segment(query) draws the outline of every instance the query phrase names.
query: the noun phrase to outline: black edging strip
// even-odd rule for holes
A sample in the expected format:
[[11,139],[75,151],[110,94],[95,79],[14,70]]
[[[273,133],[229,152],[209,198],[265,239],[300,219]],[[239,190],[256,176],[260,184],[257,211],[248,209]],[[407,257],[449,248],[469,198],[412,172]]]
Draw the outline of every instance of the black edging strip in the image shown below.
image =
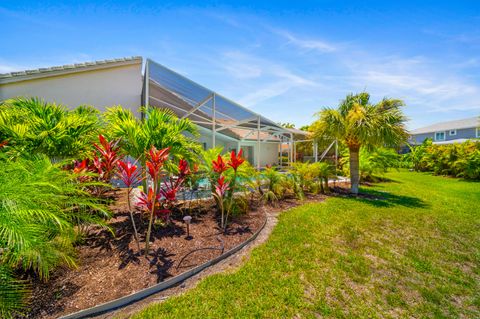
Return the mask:
[[199,273],[205,269],[213,265],[237,252],[255,239],[264,228],[267,222],[267,215],[261,227],[249,238],[245,241],[219,256],[198,266],[160,283],[126,296],[89,308],[70,314],[61,317],[58,319],[73,319],[86,318],[106,313],[115,310],[143,299],[149,296],[169,288]]

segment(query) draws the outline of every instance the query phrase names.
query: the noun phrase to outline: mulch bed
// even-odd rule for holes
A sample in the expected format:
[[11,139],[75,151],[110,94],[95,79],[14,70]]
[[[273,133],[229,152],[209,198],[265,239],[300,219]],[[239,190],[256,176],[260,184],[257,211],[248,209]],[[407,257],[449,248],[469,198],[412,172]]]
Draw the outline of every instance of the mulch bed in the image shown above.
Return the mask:
[[[222,251],[217,249],[202,250],[192,253],[179,264],[180,260],[193,250],[206,247],[222,248],[222,242],[226,251],[248,239],[263,224],[265,217],[263,211],[254,207],[248,214],[232,218],[227,233],[223,234],[219,231],[212,201],[202,201],[198,208],[178,210],[173,214],[173,223],[169,226],[156,225],[152,232],[154,240],[151,244],[148,258],[138,251],[134,238],[127,206],[125,190],[119,190],[114,193],[115,201],[111,208],[115,214],[109,223],[115,235],[104,229],[91,229],[84,241],[77,249],[78,268],[74,269],[61,268],[55,271],[47,283],[37,281],[33,282],[33,292],[31,301],[31,311],[27,314],[27,318],[54,318],[113,300],[151,286],[188,270],[220,255]],[[141,250],[145,247],[144,236],[148,221],[137,213],[136,222],[141,238]],[[183,221],[183,213],[193,215],[190,230],[191,239],[186,239],[186,226]]]
[[[144,257],[143,250],[145,245],[144,238],[148,222],[146,218],[141,218],[140,213],[136,213],[136,223],[140,236],[142,253],[139,252],[133,237],[133,231],[128,211],[125,190],[116,190],[112,196],[115,200],[111,207],[114,214],[108,223],[114,234],[105,229],[95,228],[89,230],[89,234],[77,248],[78,269],[60,268],[53,273],[48,282],[34,281],[30,309],[25,317],[46,319],[55,318],[119,298],[151,286],[188,270],[220,255],[222,251],[217,249],[200,250],[190,254],[195,249],[208,247],[221,248],[223,243],[224,252],[248,239],[265,221],[265,207],[260,207],[258,202],[250,203],[251,209],[246,215],[233,217],[229,223],[228,231],[224,235],[218,228],[218,223],[213,200],[202,200],[178,209],[172,216],[173,222],[168,226],[156,225],[152,231],[153,240],[148,258]],[[321,194],[315,195],[307,194],[304,202],[292,198],[283,200],[268,209],[272,211],[282,211],[309,202],[323,201],[326,196]],[[347,196],[349,183],[338,183],[332,188],[334,196]],[[191,239],[186,239],[186,226],[183,221],[184,214],[193,216],[190,228]],[[188,254],[188,258],[182,258]]]

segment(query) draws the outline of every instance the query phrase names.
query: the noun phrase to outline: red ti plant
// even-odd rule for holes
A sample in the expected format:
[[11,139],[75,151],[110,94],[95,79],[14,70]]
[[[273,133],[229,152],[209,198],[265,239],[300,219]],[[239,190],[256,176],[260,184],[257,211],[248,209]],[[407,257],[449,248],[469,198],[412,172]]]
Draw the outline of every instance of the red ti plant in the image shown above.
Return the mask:
[[213,160],[212,162],[212,166],[215,173],[221,174],[227,170],[228,168],[223,159],[221,155],[218,155],[217,160],[218,161]]
[[8,144],[8,140],[4,140],[6,141],[0,142],[0,149],[1,149],[7,145]]
[[119,161],[118,152],[119,147],[118,146],[119,140],[107,141],[105,137],[100,134],[99,139],[100,144],[93,143],[94,148],[96,149],[99,155],[94,157],[94,167],[99,175],[100,180],[108,183],[114,175],[117,167],[117,162]]
[[81,161],[74,161],[73,173],[77,175],[78,175],[78,180],[81,182],[86,182],[89,178],[88,174],[87,174],[89,170],[89,159],[85,159]]
[[239,166],[246,160],[242,158],[242,155],[243,151],[241,148],[238,154],[235,154],[235,151],[232,151],[230,155],[230,159],[227,164],[232,168],[234,169],[235,173],[236,173]]
[[164,163],[167,161],[169,154],[170,149],[166,148],[159,150],[152,146],[147,155],[147,159],[146,163],[148,175],[150,178],[153,186],[149,188],[147,196],[145,198],[145,194],[142,194],[147,201],[148,201],[146,206],[149,210],[149,222],[146,237],[145,255],[148,255],[149,251],[150,238],[153,219],[156,214],[156,209],[158,205],[160,196],[160,185],[162,177],[162,171]]
[[[219,174],[215,187],[215,192],[213,192],[213,196],[216,198],[221,214],[221,227],[225,232],[227,225],[228,217],[231,211],[233,204],[233,196],[236,188],[237,172],[238,168],[242,165],[245,160],[242,157],[242,149],[236,155],[234,151],[231,152],[229,160],[226,165],[220,155],[218,156],[217,161],[212,161],[213,168],[215,172]],[[229,168],[232,168],[234,171],[233,177],[230,183],[225,181],[225,176],[221,175]]]
[[229,183],[225,181],[225,176],[220,176],[217,180],[217,182],[215,186],[215,190],[212,194],[216,199],[219,206],[219,208],[221,215],[221,226],[223,229],[225,223],[224,218],[225,215],[224,200],[225,193],[229,190]]
[[164,222],[168,222],[170,215],[171,211],[171,207],[176,200],[177,193],[182,185],[185,181],[187,177],[191,174],[190,168],[187,161],[183,159],[181,159],[178,166],[178,175],[174,178],[170,177],[162,186],[160,189],[160,193],[163,199],[162,204],[162,208],[160,216]]
[[133,185],[138,184],[142,180],[141,176],[141,172],[137,168],[136,162],[133,163],[129,161],[123,161],[119,160],[118,162],[117,175],[123,182],[126,186],[128,190],[127,195],[128,208],[132,224],[134,231],[134,235],[138,250],[140,251],[139,237],[134,219],[133,212],[131,208],[131,193]]

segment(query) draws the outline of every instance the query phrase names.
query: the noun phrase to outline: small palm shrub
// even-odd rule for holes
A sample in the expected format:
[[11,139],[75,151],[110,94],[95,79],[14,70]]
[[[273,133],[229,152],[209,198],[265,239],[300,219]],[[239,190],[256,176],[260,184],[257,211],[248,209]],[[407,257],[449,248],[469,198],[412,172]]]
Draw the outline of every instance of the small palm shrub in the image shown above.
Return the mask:
[[[292,164],[292,168],[289,172],[288,176],[290,176],[293,182],[292,186],[295,188],[296,187],[303,191],[308,191],[312,193],[316,193],[320,192],[324,193],[329,191],[328,183],[328,179],[336,175],[334,173],[334,168],[329,164],[325,162],[305,163],[298,162]],[[301,196],[296,196],[301,198]]]
[[[281,199],[283,198],[285,191],[285,182],[284,184],[285,175],[278,171],[273,167],[267,167],[261,174],[264,185],[260,186],[259,191],[263,200],[268,203],[275,204]],[[262,186],[266,186],[265,189]]]
[[295,179],[299,185],[303,190],[306,190],[311,188],[315,181],[316,175],[312,170],[312,164],[308,163],[309,162],[304,163],[300,162],[294,162],[296,163],[292,163],[292,167],[289,173],[295,176]]
[[335,177],[335,171],[333,166],[328,163],[324,162],[318,162],[310,165],[310,169],[313,175],[316,177],[317,183],[322,193],[329,192],[329,186],[328,184],[329,178]]
[[[26,286],[24,282],[18,280],[14,274],[30,272],[42,279],[47,280],[52,270],[61,265],[75,267],[75,258],[74,247],[78,226],[96,224],[104,225],[103,219],[109,216],[108,212],[98,199],[92,198],[85,188],[85,184],[79,182],[76,174],[62,169],[58,166],[53,164],[47,157],[41,156],[25,159],[20,158],[15,161],[6,160],[2,154],[0,161],[2,168],[0,175],[0,276],[2,280],[0,286],[0,314],[2,318],[10,316],[12,312],[20,310],[25,301]],[[21,295],[16,302],[11,301]]]
[[[195,139],[198,135],[196,126],[188,119],[180,119],[170,110],[152,107],[140,109],[146,114],[143,120],[136,117],[131,110],[125,109],[120,106],[116,106],[108,109],[104,114],[105,123],[106,121],[105,134],[112,140],[120,140],[120,146],[124,154],[137,159],[143,166],[147,159],[146,155],[152,146],[152,145],[159,149],[169,148],[169,153],[172,158],[177,160],[184,159],[193,163],[196,159],[196,154],[200,153],[200,145]],[[176,166],[166,163],[166,169],[174,171]]]

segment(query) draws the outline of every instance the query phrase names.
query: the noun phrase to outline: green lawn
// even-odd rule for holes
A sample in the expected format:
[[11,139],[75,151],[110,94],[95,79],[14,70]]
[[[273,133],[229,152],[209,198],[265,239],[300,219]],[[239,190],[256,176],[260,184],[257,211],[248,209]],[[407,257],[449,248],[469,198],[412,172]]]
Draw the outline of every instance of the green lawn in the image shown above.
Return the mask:
[[325,203],[309,204],[284,212],[267,243],[254,250],[250,259],[236,272],[211,276],[187,293],[150,307],[137,314],[135,318],[336,318],[480,318],[480,184],[410,172],[395,172],[387,174],[392,181],[361,190],[382,196],[387,200],[373,200],[346,198],[330,198]]

